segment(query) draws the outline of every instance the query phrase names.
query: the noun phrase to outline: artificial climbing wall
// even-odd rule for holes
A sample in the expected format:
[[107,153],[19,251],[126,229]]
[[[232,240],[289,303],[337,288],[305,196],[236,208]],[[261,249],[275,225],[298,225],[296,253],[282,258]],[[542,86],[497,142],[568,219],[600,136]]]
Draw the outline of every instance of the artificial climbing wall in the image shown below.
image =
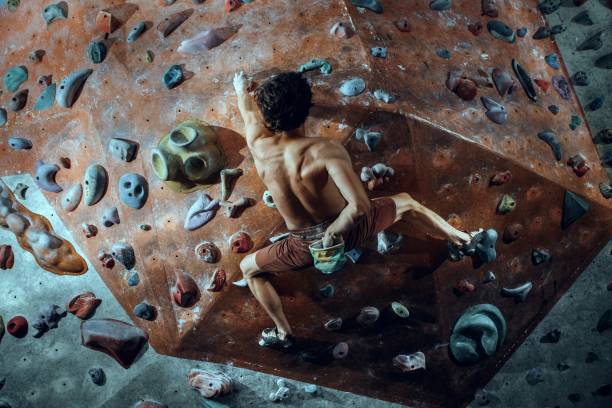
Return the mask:
[[[357,9],[349,2],[254,1],[228,13],[220,0],[212,0],[200,5],[181,0],[166,8],[153,1],[68,1],[68,18],[46,24],[41,14],[47,3],[38,1],[24,2],[13,12],[0,8],[1,71],[24,64],[30,76],[20,89],[30,90],[26,108],[8,115],[8,123],[0,128],[2,175],[34,171],[36,159],[59,164],[62,157],[70,158],[70,168],[61,168],[55,179],[65,189],[82,181],[86,167],[96,162],[106,168],[110,182],[102,201],[90,207],[82,203],[74,212],[61,211],[58,193],[45,193],[91,260],[118,241],[128,242],[135,248],[136,266],[129,272],[118,262],[112,270],[98,265],[97,270],[127,311],[146,301],[158,310],[155,321],[133,320],[149,333],[152,346],[161,353],[229,363],[418,406],[461,404],[496,370],[608,239],[610,228],[610,206],[595,188],[606,179],[585,124],[570,130],[571,115],[582,117],[582,110],[574,97],[563,99],[553,87],[537,90],[537,102],[530,102],[515,77],[514,92],[500,99],[489,77],[493,67],[510,71],[513,57],[535,78],[550,82],[552,75],[567,75],[562,64],[557,72],[544,63],[544,56],[556,52],[555,42],[524,37],[511,44],[490,36],[478,1],[454,1],[451,11],[430,10],[427,2],[384,1],[382,14]],[[526,233],[510,245],[498,243],[498,260],[477,269],[467,260],[454,264],[446,262],[443,243],[417,236],[409,238],[399,253],[384,256],[367,247],[360,261],[327,278],[311,268],[274,277],[297,335],[305,340],[301,350],[319,351],[342,341],[349,343],[349,356],[337,361],[304,362],[299,354],[260,349],[255,342],[260,331],[271,324],[248,290],[229,283],[241,279],[238,264],[243,255],[230,252],[228,238],[240,229],[250,234],[257,248],[266,244],[269,237],[284,231],[280,216],[261,202],[263,190],[241,135],[242,126],[231,83],[234,72],[243,70],[258,82],[275,72],[294,69],[311,58],[323,58],[332,64],[332,74],[306,73],[314,88],[315,104],[306,132],[345,141],[357,169],[382,161],[396,168],[396,176],[371,195],[380,196],[405,190],[463,228],[494,227],[501,233],[509,223],[523,223]],[[227,156],[227,167],[241,167],[245,173],[236,181],[230,201],[249,196],[258,202],[233,220],[221,212],[206,226],[190,233],[183,228],[185,214],[198,195],[175,193],[153,175],[149,153],[163,135],[187,118],[196,118],[214,125]],[[501,308],[509,325],[504,349],[473,367],[460,367],[450,360],[446,346],[454,322],[467,306],[489,302]],[[53,83],[82,68],[94,69],[72,108],[32,109],[43,88],[36,79],[51,74]],[[445,86],[449,70],[459,68],[478,85],[478,96],[489,96],[505,104],[509,119],[502,126],[488,120],[478,98],[465,102]],[[498,1],[499,19],[515,28],[528,26],[530,34],[545,23],[532,1]],[[120,203],[116,182],[124,172],[140,173],[149,181],[149,198],[142,209],[132,209]],[[176,52],[181,41],[209,28],[230,28],[236,33],[216,48],[194,55]],[[203,296],[193,308],[180,308],[170,298],[176,271],[186,271],[196,279]],[[564,232],[559,228],[565,189],[581,194],[592,204],[588,213]],[[125,164],[108,153],[109,140],[118,136],[139,143],[137,158]],[[424,351],[428,369],[403,373],[391,365],[393,356]],[[155,26],[173,13],[191,8],[195,12],[168,37],[161,36]],[[352,137],[357,126],[383,131],[383,140],[373,153]],[[221,260],[212,266],[195,257],[194,247],[203,240],[215,242],[222,252]],[[367,329],[354,324],[354,318],[363,306],[375,306],[384,312],[380,322]],[[366,79],[366,92],[356,97],[343,97],[337,90],[342,81],[355,75]],[[530,280],[535,288],[522,304],[500,296],[499,288],[517,286]],[[96,15],[106,9],[118,20],[118,28],[106,38],[95,26]],[[172,64],[182,65],[186,80],[174,89],[166,89],[161,77]],[[562,160],[557,162],[548,145],[536,137],[541,130],[553,129],[563,149]],[[89,42],[104,40],[109,50],[104,62],[93,64],[86,55]],[[565,163],[578,152],[583,154],[592,169],[579,179]],[[228,281],[219,293],[204,290],[217,267],[224,267]],[[412,313],[408,321],[398,321],[387,312],[391,301],[401,301]],[[512,195],[518,204],[512,213],[500,216],[495,210],[502,194]],[[546,248],[553,254],[552,262],[535,267],[530,259],[533,248]],[[102,226],[102,212],[116,205],[122,222],[109,228]],[[13,150],[6,144],[10,136],[26,137],[34,143],[31,150]],[[514,178],[502,186],[488,186],[494,173],[510,170]],[[463,278],[473,283],[477,290],[458,297],[452,287]],[[133,44],[125,41],[130,29],[143,20],[148,28]],[[322,325],[332,317],[343,317],[346,326],[338,332],[327,332]],[[347,39],[328,32],[339,21],[354,31]],[[80,224],[96,224],[99,235],[85,239]],[[372,97],[376,88],[389,92],[394,100],[387,104]],[[387,58],[370,56],[370,46],[388,47]],[[318,290],[330,282],[335,288],[333,297],[323,299]],[[466,26],[481,20],[486,28],[477,36]],[[27,54],[38,49],[46,51],[39,62],[30,61]],[[481,284],[488,269],[497,275],[496,283]],[[405,17],[411,29],[400,31],[394,22]],[[12,94],[3,88],[0,105],[8,106]],[[127,280],[135,270],[141,283],[128,287]],[[205,191],[213,197],[221,195],[217,182]],[[450,60],[438,57],[439,49],[450,51]],[[561,111],[553,116],[547,106],[556,104]]]

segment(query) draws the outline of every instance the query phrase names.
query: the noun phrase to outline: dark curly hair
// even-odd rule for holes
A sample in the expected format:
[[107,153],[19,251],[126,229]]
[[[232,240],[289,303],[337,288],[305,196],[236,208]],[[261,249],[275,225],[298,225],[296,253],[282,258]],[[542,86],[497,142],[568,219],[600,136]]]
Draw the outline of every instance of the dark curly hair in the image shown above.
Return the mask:
[[294,130],[302,125],[308,116],[311,105],[311,99],[312,95],[310,87],[307,81],[300,73],[294,72],[286,72],[274,76],[266,81],[256,90],[255,95],[256,101],[265,121],[266,126],[269,130],[277,132]]

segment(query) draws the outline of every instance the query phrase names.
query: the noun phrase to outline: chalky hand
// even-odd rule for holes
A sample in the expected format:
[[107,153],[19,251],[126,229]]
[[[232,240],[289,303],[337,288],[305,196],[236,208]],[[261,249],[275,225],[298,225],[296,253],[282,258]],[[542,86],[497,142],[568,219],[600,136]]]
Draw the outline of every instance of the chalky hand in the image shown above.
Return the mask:
[[239,71],[241,72],[236,73],[233,80],[234,87],[237,95],[245,94],[244,93],[247,88],[247,80],[243,71]]

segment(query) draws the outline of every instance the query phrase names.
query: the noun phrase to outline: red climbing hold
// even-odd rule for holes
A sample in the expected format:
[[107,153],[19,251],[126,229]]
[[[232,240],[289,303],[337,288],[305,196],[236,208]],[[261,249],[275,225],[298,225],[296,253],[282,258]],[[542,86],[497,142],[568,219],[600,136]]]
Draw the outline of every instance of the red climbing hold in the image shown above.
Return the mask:
[[226,274],[223,268],[218,268],[214,273],[209,284],[206,289],[211,292],[220,292],[223,287],[225,283],[226,279]]
[[85,320],[92,316],[96,309],[101,303],[102,301],[96,297],[93,292],[87,291],[76,296],[69,301],[67,307],[67,311],[73,314],[79,318]]
[[534,79],[534,82],[546,93],[550,87],[550,82],[547,81],[542,79]]
[[26,319],[22,316],[16,316],[11,319],[7,322],[6,328],[7,332],[13,336],[19,338],[24,338],[28,331],[28,323]]
[[466,293],[474,292],[476,289],[475,285],[465,279],[462,279],[455,284],[454,288],[455,292],[459,295],[462,295]]
[[173,298],[177,305],[183,307],[191,307],[200,299],[200,292],[196,282],[190,275],[184,272],[179,272],[178,269],[175,273],[176,277],[176,283],[173,289]]
[[234,11],[239,8],[241,4],[239,0],[225,0],[225,9],[227,13]]
[[520,223],[514,223],[505,227],[502,237],[504,243],[508,244],[517,240],[523,234],[524,228]]
[[11,245],[0,245],[0,269],[4,269],[3,270],[12,268],[14,264],[14,256]]
[[233,235],[230,239],[230,243],[231,251],[235,253],[243,253],[247,252],[251,249],[253,244],[250,237],[247,233],[243,232],[238,232]]
[[572,169],[577,176],[580,177],[584,176],[590,169],[590,166],[586,163],[586,159],[583,155],[579,153],[569,158],[567,162],[567,165],[572,167]]
[[475,36],[479,36],[483,29],[483,25],[482,22],[478,21],[474,23],[468,25],[468,30]]
[[111,254],[101,251],[98,254],[98,258],[101,262],[103,267],[110,269],[114,268],[115,262],[115,261]]
[[494,174],[490,180],[490,185],[495,185],[497,186],[502,185],[508,182],[512,179],[512,175],[510,171],[503,171],[505,172],[501,172]]

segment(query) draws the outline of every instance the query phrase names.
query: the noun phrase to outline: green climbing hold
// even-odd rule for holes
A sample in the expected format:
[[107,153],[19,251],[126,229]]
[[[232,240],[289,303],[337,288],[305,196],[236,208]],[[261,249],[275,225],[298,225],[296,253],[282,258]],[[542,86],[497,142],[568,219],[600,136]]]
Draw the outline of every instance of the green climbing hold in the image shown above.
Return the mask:
[[323,59],[313,59],[301,65],[298,69],[300,73],[312,70],[319,68],[321,73],[326,75],[331,73],[332,67],[330,63]]
[[498,205],[497,210],[498,212],[502,214],[506,214],[514,210],[516,203],[514,199],[509,195],[505,194],[501,199]]
[[169,90],[179,85],[183,80],[183,71],[180,65],[172,65],[164,74],[163,79],[164,84]]
[[562,221],[561,225],[562,229],[566,229],[573,223],[583,216],[590,208],[590,204],[582,197],[576,194],[566,190],[564,197],[563,212]]
[[571,118],[569,126],[571,130],[574,130],[582,124],[582,120],[579,116],[575,115],[572,115]]
[[394,314],[401,318],[408,318],[410,314],[408,309],[402,304],[398,302],[392,302],[391,305],[392,311],[393,309]]
[[151,63],[153,62],[154,58],[154,54],[151,50],[147,50],[145,56],[145,61],[150,64]]
[[370,10],[377,13],[382,13],[383,11],[383,7],[381,3],[377,0],[352,0],[352,4],[357,7],[369,9]]
[[28,69],[24,66],[17,66],[9,69],[6,73],[4,77],[4,84],[7,89],[11,92],[16,92],[22,83],[28,79]]
[[20,4],[20,0],[7,0],[6,5],[7,3],[7,7],[10,12],[14,12],[16,11]]
[[103,62],[106,57],[107,53],[107,48],[103,41],[92,41],[88,46],[87,50],[87,54],[92,63],[97,64]]

